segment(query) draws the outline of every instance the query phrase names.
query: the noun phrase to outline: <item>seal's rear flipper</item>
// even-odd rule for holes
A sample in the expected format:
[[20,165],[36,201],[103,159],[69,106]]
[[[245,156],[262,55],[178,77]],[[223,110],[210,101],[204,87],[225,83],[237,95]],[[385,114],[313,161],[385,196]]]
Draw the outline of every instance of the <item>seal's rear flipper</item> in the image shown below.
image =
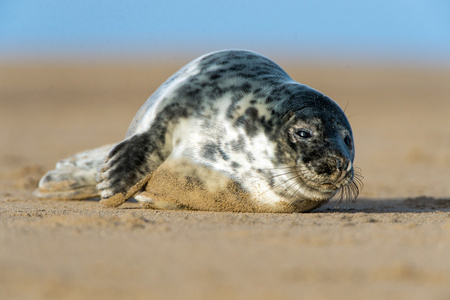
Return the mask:
[[113,144],[78,153],[68,158],[63,159],[57,163],[55,169],[48,172],[41,178],[38,188],[33,193],[36,197],[46,199],[78,200],[98,197],[99,195],[96,186],[97,182],[96,178],[99,170],[104,162],[105,158],[114,146]]

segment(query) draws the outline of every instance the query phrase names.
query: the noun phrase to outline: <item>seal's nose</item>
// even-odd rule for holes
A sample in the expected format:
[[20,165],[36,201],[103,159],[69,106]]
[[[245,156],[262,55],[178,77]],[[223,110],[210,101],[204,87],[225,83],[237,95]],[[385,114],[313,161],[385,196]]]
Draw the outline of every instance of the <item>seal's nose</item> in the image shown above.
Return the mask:
[[345,175],[352,170],[352,163],[350,159],[346,158],[345,156],[337,155],[330,155],[316,167],[316,174],[325,174],[329,176],[335,176],[340,177],[338,176]]
[[345,158],[339,157],[334,157],[335,160],[336,170],[341,171],[339,172],[347,171],[347,172],[351,170],[352,165],[351,161]]
[[335,164],[335,171],[330,175],[330,179],[334,182],[338,183],[345,179],[352,169],[352,161],[344,157],[337,156],[333,156],[333,157]]

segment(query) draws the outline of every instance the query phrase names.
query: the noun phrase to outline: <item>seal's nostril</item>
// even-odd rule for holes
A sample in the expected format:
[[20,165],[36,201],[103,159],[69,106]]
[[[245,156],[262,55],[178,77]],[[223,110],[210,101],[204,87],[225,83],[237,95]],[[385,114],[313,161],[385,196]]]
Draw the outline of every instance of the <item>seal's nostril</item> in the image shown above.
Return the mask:
[[352,168],[352,162],[350,161],[349,160],[347,166],[346,171],[349,172]]
[[351,168],[351,163],[349,160],[337,157],[333,158],[335,159],[336,170],[341,171],[349,171]]
[[342,163],[342,169],[340,170],[344,171],[348,171],[349,162],[350,161],[346,160]]

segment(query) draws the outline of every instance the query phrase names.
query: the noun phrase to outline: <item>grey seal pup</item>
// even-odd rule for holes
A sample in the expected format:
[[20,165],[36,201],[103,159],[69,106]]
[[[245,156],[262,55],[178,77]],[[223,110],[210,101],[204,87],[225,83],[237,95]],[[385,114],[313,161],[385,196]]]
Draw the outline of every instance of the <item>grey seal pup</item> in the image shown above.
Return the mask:
[[246,50],[225,50],[204,55],[186,65],[161,85],[139,110],[130,125],[124,140],[118,143],[83,152],[58,162],[57,167],[42,178],[34,195],[41,198],[81,199],[101,196],[105,206],[117,207],[132,196],[147,208],[253,212],[305,212],[321,206],[335,196],[351,200],[357,197],[362,182],[354,167],[355,149],[352,130],[343,110],[331,99],[314,89],[294,81],[282,68],[264,56]]

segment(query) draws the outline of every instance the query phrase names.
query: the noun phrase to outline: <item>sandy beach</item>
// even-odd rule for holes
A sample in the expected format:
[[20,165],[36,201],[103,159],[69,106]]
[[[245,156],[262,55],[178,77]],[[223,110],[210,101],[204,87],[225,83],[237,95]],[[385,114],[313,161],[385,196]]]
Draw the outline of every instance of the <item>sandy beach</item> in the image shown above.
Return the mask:
[[135,113],[160,84],[193,57],[169,62],[163,60],[143,63],[0,63],[0,299],[331,299],[450,299],[450,69],[387,65],[376,66],[304,64],[287,60],[278,62],[296,81],[306,84],[328,95],[344,108],[354,131],[356,154],[355,164],[364,175],[364,187],[356,204],[333,202],[311,213],[295,214],[257,214],[146,210],[133,200],[116,209],[102,207],[97,201],[61,201],[39,200],[32,196],[40,177],[61,159],[77,152],[121,140]]

